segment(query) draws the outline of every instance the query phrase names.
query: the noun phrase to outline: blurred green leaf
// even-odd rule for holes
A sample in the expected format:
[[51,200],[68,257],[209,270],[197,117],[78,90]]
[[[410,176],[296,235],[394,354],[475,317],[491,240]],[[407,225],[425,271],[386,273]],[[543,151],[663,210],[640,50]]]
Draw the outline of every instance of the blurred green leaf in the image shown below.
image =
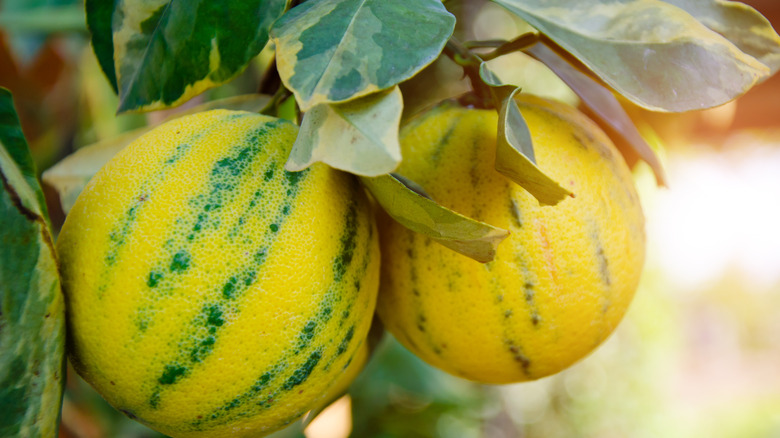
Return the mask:
[[10,33],[9,41],[15,55],[24,63],[28,62],[37,56],[49,34],[56,32],[80,31],[84,29],[84,14],[78,0],[1,0],[0,5],[0,29]]
[[45,35],[60,32],[86,31],[84,23],[85,17],[83,8],[77,4],[68,6],[42,6],[31,10],[17,11],[10,11],[6,9],[0,9],[0,27],[7,32],[15,34],[28,34],[32,33]]
[[709,28],[721,35],[737,46],[740,50],[757,59],[770,68],[772,75],[780,68],[780,37],[766,18],[749,5],[735,1],[713,0],[662,0],[683,9]]
[[[242,71],[247,65],[267,44],[269,27],[284,11],[286,0],[194,0],[190,1],[172,0],[127,0],[117,3],[112,15],[113,51],[120,99],[119,111],[146,111],[178,105],[207,89],[229,81]],[[96,6],[90,12],[98,12],[104,20],[107,11]],[[102,48],[102,58],[109,56]]]
[[437,242],[457,252],[483,263],[493,260],[498,244],[509,235],[508,231],[494,226],[471,219],[446,208],[408,186],[398,177],[389,174],[374,178],[360,178],[376,200],[389,215],[398,222],[411,230],[428,236]]
[[554,205],[572,193],[562,187],[536,166],[532,138],[527,125],[514,99],[515,95],[521,90],[517,87],[503,84],[499,78],[483,62],[480,66],[480,78],[490,86],[499,112],[495,169],[521,186],[536,198],[541,204]]
[[635,125],[612,92],[587,75],[581,72],[548,47],[542,44],[537,44],[529,49],[528,53],[545,64],[576,93],[595,118],[608,127],[611,133],[618,136],[635,151],[642,160],[649,164],[655,175],[658,184],[666,185],[666,177],[661,163],[657,156],[638,131]]
[[65,317],[54,248],[45,208],[41,201],[41,190],[34,178],[34,170],[28,148],[20,129],[10,93],[0,87],[0,178],[2,185],[0,196],[0,240],[2,247],[0,254],[0,436],[21,437],[56,436],[64,385]]
[[[83,147],[67,157],[43,173],[43,181],[57,190],[62,208],[65,214],[71,209],[80,193],[95,173],[117,153],[137,138],[155,127],[148,126],[133,130],[116,137]],[[179,112],[165,119],[166,121],[186,115],[218,108],[225,109],[258,112],[269,102],[270,96],[250,94],[214,101]]]
[[494,0],[529,23],[575,57],[618,92],[638,105],[654,111],[683,111],[709,108],[725,103],[741,95],[771,72],[769,68],[702,24],[683,10],[660,0],[592,0],[576,2],[561,0]]
[[292,9],[276,22],[270,34],[277,48],[277,65],[282,81],[295,95],[302,110],[306,111],[318,104],[341,102],[391,87],[409,78],[436,59],[454,28],[455,19],[443,6],[439,0],[398,0],[390,2],[382,0],[322,0],[306,2]]
[[293,147],[285,169],[289,171],[300,171],[318,161],[326,163],[332,167],[363,176],[377,176],[391,172],[397,167],[401,160],[400,146],[398,133],[403,106],[401,92],[397,86],[391,89],[342,104],[319,104],[305,114],[299,134]]
[[[446,417],[469,418],[479,421],[476,417],[487,408],[487,398],[483,386],[445,373],[427,364],[403,347],[389,334],[378,347],[372,360],[351,388],[353,423],[352,437],[414,438],[421,437],[462,437],[467,435],[442,433],[441,424],[447,421]],[[483,435],[491,438],[495,435]]]

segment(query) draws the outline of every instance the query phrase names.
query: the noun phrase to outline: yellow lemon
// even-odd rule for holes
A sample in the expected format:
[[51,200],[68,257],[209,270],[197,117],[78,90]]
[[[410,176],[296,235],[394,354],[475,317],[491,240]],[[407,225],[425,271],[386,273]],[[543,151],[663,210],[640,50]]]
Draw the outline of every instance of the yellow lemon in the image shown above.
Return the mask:
[[487,383],[509,383],[539,378],[562,370],[592,351],[613,331],[625,313],[636,289],[644,259],[644,218],[629,170],[606,135],[581,113],[566,105],[524,95],[518,102],[533,139],[538,166],[576,195],[553,206],[542,206],[522,188],[494,170],[497,112],[443,105],[415,119],[402,130],[402,150],[404,161],[397,172],[421,185],[437,202],[462,214],[511,231],[510,236],[499,245],[495,260],[484,265],[450,250],[391,221],[382,228],[381,239],[383,263],[378,312],[387,329],[408,348],[429,363],[460,377]]
[[321,404],[334,385],[343,387],[343,374],[365,362],[365,341],[375,306],[380,257],[376,228],[367,199],[354,177],[320,164],[294,174],[283,169],[298,128],[289,122],[249,113],[217,110],[180,118],[155,128],[119,153],[89,183],[68,216],[57,243],[67,304],[71,359],[77,371],[115,407],[155,429],[175,437],[208,437],[259,436],[280,428]]

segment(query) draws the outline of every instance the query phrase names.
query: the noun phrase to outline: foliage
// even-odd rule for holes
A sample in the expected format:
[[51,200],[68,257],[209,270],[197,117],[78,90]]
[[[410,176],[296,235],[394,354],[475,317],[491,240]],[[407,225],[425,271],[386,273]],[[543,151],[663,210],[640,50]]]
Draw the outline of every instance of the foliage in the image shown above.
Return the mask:
[[[42,49],[49,33],[83,31],[78,24],[86,20],[95,56],[109,84],[117,94],[116,107],[119,113],[156,111],[195,101],[189,113],[209,108],[241,108],[299,120],[302,128],[286,167],[296,171],[318,161],[361,176],[363,183],[388,214],[412,229],[428,235],[480,261],[488,261],[506,233],[442,207],[419,190],[414,183],[392,174],[402,160],[398,143],[400,120],[413,120],[416,111],[436,102],[405,95],[403,90],[444,89],[440,84],[427,82],[426,73],[446,63],[457,65],[470,82],[471,92],[455,97],[465,104],[496,109],[500,115],[497,128],[502,145],[494,166],[532,193],[540,203],[554,205],[569,194],[536,163],[526,124],[513,100],[523,84],[504,84],[484,63],[509,54],[522,54],[543,62],[579,96],[583,107],[632,153],[649,164],[660,184],[666,182],[661,163],[624,110],[625,102],[658,112],[680,112],[714,107],[733,100],[780,69],[780,38],[765,18],[745,4],[720,0],[493,0],[519,19],[533,26],[532,32],[502,41],[461,41],[463,17],[454,15],[459,2],[431,0],[320,0],[316,1],[246,0],[85,0],[85,17],[75,0],[5,0],[0,15],[0,25],[15,33],[11,41],[14,51],[28,58]],[[8,91],[2,91],[0,136],[3,191],[1,282],[3,307],[0,322],[1,382],[12,381],[0,396],[0,432],[16,427],[56,428],[62,386],[63,312],[47,210]],[[159,116],[147,125],[115,137],[84,148],[44,173],[44,180],[56,187],[66,212],[90,177],[123,146],[167,117]],[[255,95],[215,101],[217,86],[236,82],[244,71],[261,69],[262,76]]]

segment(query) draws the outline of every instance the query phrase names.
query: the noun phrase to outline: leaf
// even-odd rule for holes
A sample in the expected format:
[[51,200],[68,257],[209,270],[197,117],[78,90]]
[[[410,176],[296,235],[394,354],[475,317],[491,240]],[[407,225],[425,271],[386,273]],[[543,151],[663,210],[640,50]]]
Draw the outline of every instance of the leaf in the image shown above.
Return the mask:
[[488,69],[487,65],[483,62],[480,66],[480,76],[484,82],[491,86],[496,106],[500,108],[499,113],[495,169],[521,186],[537,199],[541,204],[550,205],[556,204],[571,194],[536,166],[532,138],[527,125],[514,99],[515,94],[521,89],[510,85],[504,85],[493,72]]
[[225,83],[241,72],[252,58],[260,52],[268,41],[268,31],[271,25],[284,11],[286,0],[118,0],[112,16],[114,58],[120,98],[119,111],[147,111],[178,105],[209,88]]
[[750,6],[741,2],[717,0],[662,0],[683,9],[707,27],[721,35],[737,46],[740,50],[757,59],[770,68],[771,74],[777,72],[780,67],[780,38],[766,18]]
[[295,95],[301,110],[306,111],[319,104],[342,102],[391,87],[411,77],[436,59],[454,28],[455,19],[443,6],[439,0],[321,0],[306,2],[290,10],[274,24],[271,35],[277,49],[277,67],[283,82]]
[[[116,137],[83,147],[67,157],[43,173],[43,181],[57,190],[62,208],[65,213],[69,212],[80,193],[95,173],[117,153],[134,140],[155,127],[148,126],[133,130]],[[167,118],[163,122],[189,114],[220,108],[225,109],[258,112],[266,105],[270,97],[263,95],[252,94],[233,97],[206,103],[175,114]]]
[[318,161],[324,162],[332,167],[363,176],[379,176],[393,171],[401,161],[401,155],[398,134],[403,105],[400,89],[396,86],[390,90],[374,94],[342,104],[319,104],[305,114],[299,133],[285,168],[289,171],[300,171]]
[[33,160],[29,152],[27,142],[22,131],[18,116],[14,107],[11,94],[7,89],[0,87],[0,142],[12,159],[25,179],[26,183],[35,193],[34,197],[37,204],[36,209],[46,215],[46,203],[39,183],[37,179],[36,172]]
[[581,72],[548,47],[542,44],[537,44],[529,49],[528,53],[546,65],[560,78],[581,98],[583,103],[590,111],[593,117],[608,127],[612,134],[620,138],[637,153],[639,157],[649,164],[655,175],[659,185],[666,185],[666,176],[662,165],[654,151],[647,143],[641,135],[633,122],[612,92],[587,75]]
[[[40,203],[41,191],[37,182],[31,183],[30,176],[34,171],[26,142],[23,137],[18,137],[20,130],[10,94],[7,90],[0,88],[0,179],[2,186],[0,193],[0,317],[0,436],[55,437],[57,433],[64,383],[65,322],[64,305],[57,270],[56,259],[45,210]],[[18,124],[10,123],[15,118]]]
[[529,23],[575,57],[618,92],[636,104],[654,111],[686,111],[713,107],[727,102],[739,96],[769,74],[769,68],[699,22],[685,11],[660,0],[593,0],[574,2],[563,0],[494,0]]
[[426,235],[441,244],[457,252],[480,262],[485,263],[493,260],[498,244],[510,233],[506,230],[474,220],[448,209],[407,187],[403,182],[392,174],[373,178],[360,178],[376,200],[390,216],[402,225],[413,231]]
[[91,34],[92,47],[100,66],[107,78],[115,93],[118,93],[118,89],[114,59],[114,55],[112,21],[113,14],[117,4],[116,0],[85,0],[85,6],[87,27]]

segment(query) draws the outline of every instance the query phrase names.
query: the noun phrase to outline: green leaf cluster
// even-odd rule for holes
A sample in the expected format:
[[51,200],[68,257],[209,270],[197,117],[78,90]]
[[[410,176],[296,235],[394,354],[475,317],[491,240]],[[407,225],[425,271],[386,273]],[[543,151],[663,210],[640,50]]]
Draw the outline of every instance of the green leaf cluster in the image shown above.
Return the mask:
[[[403,89],[436,60],[450,58],[471,82],[471,92],[460,98],[461,103],[498,111],[496,169],[531,193],[542,205],[554,205],[572,195],[536,164],[531,136],[514,100],[523,84],[504,84],[485,62],[517,51],[544,63],[580,97],[584,111],[607,129],[607,133],[651,166],[660,185],[666,182],[661,162],[634,125],[620,99],[653,111],[678,112],[714,107],[736,98],[780,68],[780,38],[763,16],[745,4],[717,0],[493,0],[534,30],[507,41],[458,41],[452,3],[438,0],[330,0],[308,1],[258,0],[197,0],[86,0],[86,16],[95,52],[108,79],[120,96],[119,111],[147,111],[179,105],[205,90],[235,78],[267,44],[275,57],[257,88],[271,95],[261,112],[298,120],[301,128],[285,169],[299,171],[318,161],[359,176],[381,206],[396,220],[480,261],[488,261],[503,232],[446,209],[414,190],[414,183],[394,173],[402,159],[398,137],[401,121],[406,118]],[[45,179],[59,189],[66,211],[86,182],[106,160],[146,128],[83,150],[46,173]]]

